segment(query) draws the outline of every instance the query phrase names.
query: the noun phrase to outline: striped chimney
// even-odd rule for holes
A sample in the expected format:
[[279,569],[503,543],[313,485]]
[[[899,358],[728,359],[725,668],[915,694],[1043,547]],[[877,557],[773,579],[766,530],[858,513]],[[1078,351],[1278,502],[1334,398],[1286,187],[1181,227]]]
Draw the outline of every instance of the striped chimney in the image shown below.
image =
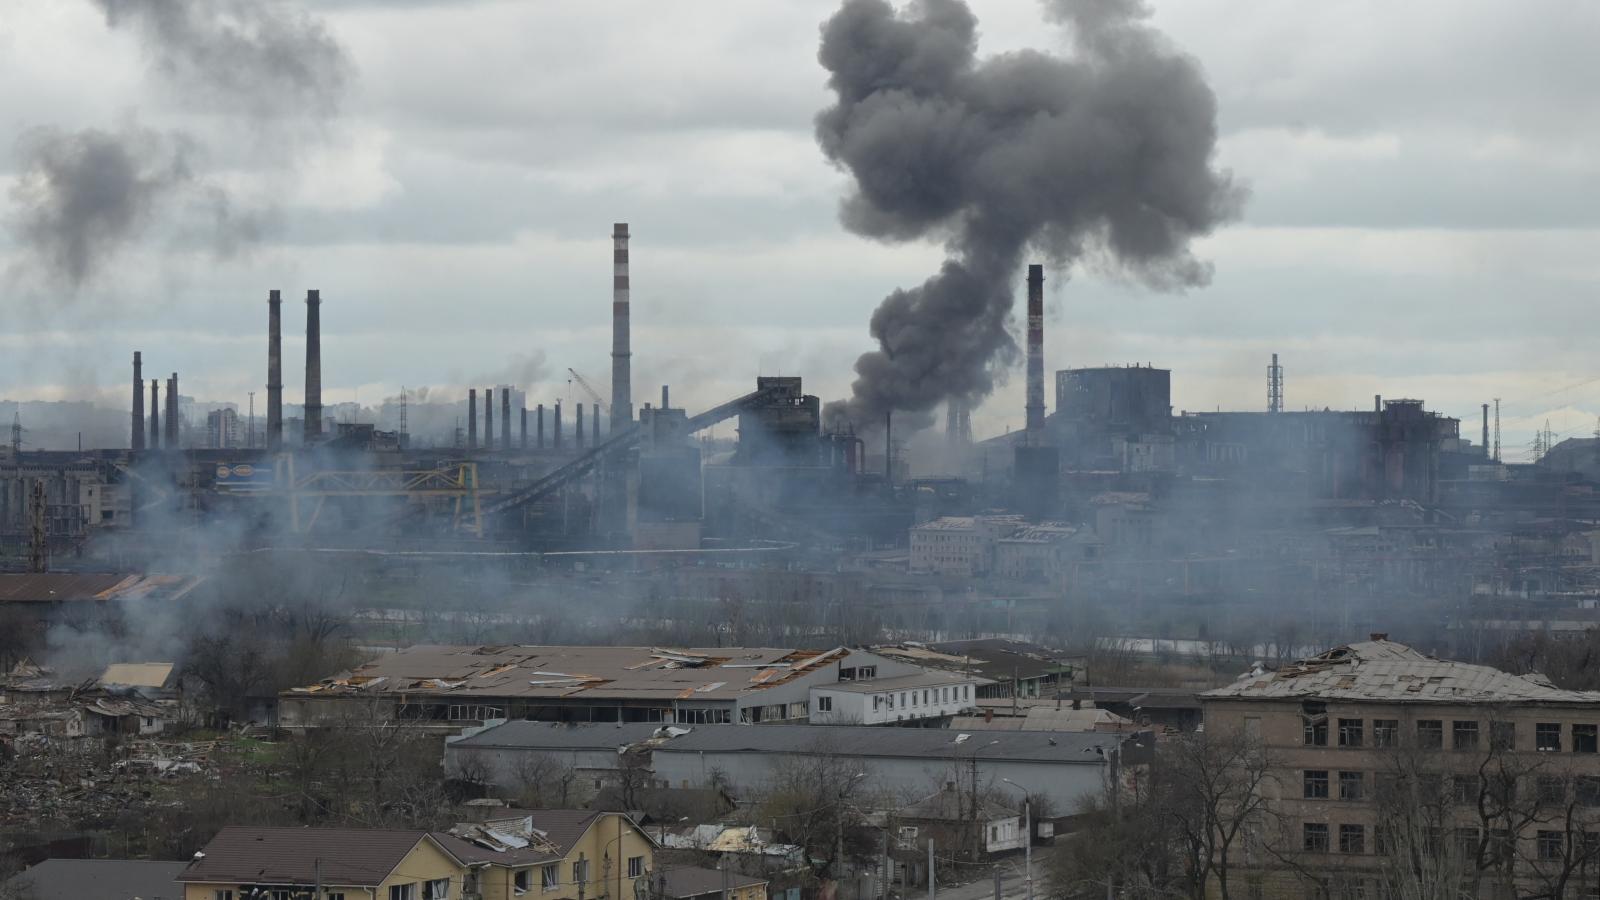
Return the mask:
[[613,236],[614,255],[612,383],[611,432],[619,433],[633,423],[631,396],[630,292],[629,269],[629,224],[615,222]]

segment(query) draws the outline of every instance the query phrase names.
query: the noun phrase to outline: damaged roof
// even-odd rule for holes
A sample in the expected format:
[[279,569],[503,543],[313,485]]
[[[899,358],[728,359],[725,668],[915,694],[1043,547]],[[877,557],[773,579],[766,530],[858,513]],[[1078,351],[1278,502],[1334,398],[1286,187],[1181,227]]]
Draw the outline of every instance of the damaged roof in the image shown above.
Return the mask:
[[1037,678],[1071,671],[1075,660],[1064,652],[1027,642],[998,638],[984,638],[930,643],[912,643],[874,647],[873,652],[909,663],[982,675],[1003,681]]
[[174,600],[200,584],[200,577],[187,575],[95,574],[67,573],[0,573],[0,604],[17,603],[49,603],[138,599],[151,596]]
[[469,698],[527,697],[556,699],[580,694],[587,698],[734,699],[743,694],[776,685],[847,656],[851,651],[841,648],[825,651],[765,648],[689,648],[570,646],[486,646],[418,645],[382,657],[341,676],[285,692],[287,696],[368,692],[448,695]]
[[174,662],[147,662],[145,663],[116,663],[109,665],[99,679],[99,683],[103,686],[162,688],[168,686],[175,668]]
[[461,823],[446,832],[435,833],[433,837],[452,855],[466,864],[485,863],[508,866],[524,866],[563,860],[596,820],[607,813],[590,810],[540,809],[505,809],[497,812],[493,818],[481,823]]
[[1491,667],[1434,658],[1401,643],[1380,639],[1339,647],[1272,672],[1258,670],[1241,677],[1231,685],[1201,694],[1206,699],[1280,700],[1285,699],[1374,700],[1399,703],[1431,703],[1446,704],[1515,702],[1600,705],[1600,692],[1559,689],[1542,674],[1514,675]]

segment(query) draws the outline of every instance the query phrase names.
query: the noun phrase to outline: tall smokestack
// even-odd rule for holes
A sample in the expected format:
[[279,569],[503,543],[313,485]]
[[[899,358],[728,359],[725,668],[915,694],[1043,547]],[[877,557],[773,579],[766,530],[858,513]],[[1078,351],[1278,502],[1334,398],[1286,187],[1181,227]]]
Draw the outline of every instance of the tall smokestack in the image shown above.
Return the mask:
[[477,411],[477,389],[469,389],[468,430],[467,449],[474,450],[478,447],[477,436],[478,432],[477,427],[478,420]]
[[632,423],[633,415],[631,399],[630,296],[629,265],[629,227],[627,223],[615,223],[613,232],[614,258],[612,384],[611,417],[611,432],[618,433]]
[[511,389],[507,387],[501,387],[501,450],[508,450],[512,449],[511,434]]
[[593,411],[591,426],[592,444],[597,447],[600,443],[601,431],[600,425],[601,419],[598,404],[596,404]]
[[1043,343],[1044,339],[1043,318],[1043,267],[1039,264],[1029,264],[1027,278],[1028,297],[1027,302],[1026,405],[1025,410],[1026,430],[1030,438],[1036,438],[1043,434],[1045,416]]
[[140,351],[135,351],[133,357],[133,381],[131,435],[130,449],[137,450],[144,449],[146,445],[142,367],[142,355]]
[[520,408],[520,434],[519,447],[522,451],[528,449],[528,411],[524,403]]
[[584,404],[580,402],[576,404],[575,417],[575,447],[580,449],[585,445],[584,422]]
[[664,384],[661,386],[661,397],[660,408],[664,410],[669,409],[669,386]]
[[321,437],[322,428],[321,370],[320,347],[320,290],[308,290],[306,301],[307,308],[306,331],[305,408],[304,434],[306,443],[312,443]]
[[148,426],[148,448],[153,449],[159,449],[161,436],[159,425],[160,421],[159,406],[159,379],[150,379],[150,392]]
[[283,436],[282,393],[281,299],[279,290],[269,290],[269,334],[267,400],[267,450],[276,452],[282,449]]
[[484,395],[484,445],[486,449],[492,450],[495,446],[494,419],[494,388],[485,388]]
[[553,438],[552,445],[555,450],[560,450],[562,446],[563,435],[562,434],[561,404],[559,401],[554,404],[553,417]]
[[1485,403],[1482,406],[1482,452],[1485,457],[1490,456],[1489,404]]
[[536,449],[543,450],[545,447],[545,406],[541,403],[536,405]]
[[180,419],[178,410],[179,404],[178,381],[177,373],[173,372],[168,380],[167,385],[165,436],[165,445],[169,448],[175,449],[179,447],[179,429]]

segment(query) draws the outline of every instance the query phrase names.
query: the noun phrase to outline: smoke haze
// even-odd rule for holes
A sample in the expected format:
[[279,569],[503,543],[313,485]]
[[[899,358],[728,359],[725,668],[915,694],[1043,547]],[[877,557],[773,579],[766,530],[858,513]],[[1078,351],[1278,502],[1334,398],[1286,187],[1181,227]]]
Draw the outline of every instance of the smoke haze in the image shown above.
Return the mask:
[[[145,238],[156,224],[171,224],[179,238],[210,248],[218,258],[227,258],[259,242],[276,219],[275,209],[243,202],[217,179],[202,172],[205,144],[195,132],[160,132],[132,123],[113,130],[38,128],[28,133],[17,146],[19,178],[12,190],[10,224],[41,275],[74,290],[99,276],[121,250]],[[93,0],[112,29],[135,32],[153,67],[181,104],[257,124],[289,118],[320,119],[335,113],[351,71],[347,55],[316,19],[286,3],[243,0]]]
[[917,423],[949,397],[970,403],[987,395],[1018,353],[1011,331],[1013,281],[1029,248],[1063,271],[1079,260],[1166,291],[1206,284],[1210,268],[1190,253],[1188,243],[1237,214],[1244,191],[1213,165],[1217,133],[1215,100],[1195,61],[1175,50],[1141,20],[1146,11],[1138,3],[1060,0],[1047,4],[1047,17],[1068,27],[1073,52],[1069,59],[1031,50],[978,59],[975,16],[961,0],[919,0],[899,13],[884,0],[848,0],[823,27],[819,59],[839,100],[817,116],[816,137],[826,157],[853,176],[852,190],[841,205],[841,222],[856,234],[882,240],[943,239],[949,255],[938,272],[918,287],[896,290],[874,311],[869,328],[879,347],[857,359],[851,399],[830,405],[829,416],[871,426],[890,410],[910,412]]

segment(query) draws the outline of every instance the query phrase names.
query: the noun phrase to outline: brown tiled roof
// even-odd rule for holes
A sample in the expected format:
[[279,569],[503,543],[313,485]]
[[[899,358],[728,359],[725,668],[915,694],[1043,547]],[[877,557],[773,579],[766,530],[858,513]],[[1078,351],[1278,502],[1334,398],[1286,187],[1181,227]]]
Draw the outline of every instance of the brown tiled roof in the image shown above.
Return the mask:
[[311,885],[319,875],[326,886],[378,886],[421,841],[431,838],[421,830],[399,830],[228,826],[221,830],[177,879],[188,883]]

